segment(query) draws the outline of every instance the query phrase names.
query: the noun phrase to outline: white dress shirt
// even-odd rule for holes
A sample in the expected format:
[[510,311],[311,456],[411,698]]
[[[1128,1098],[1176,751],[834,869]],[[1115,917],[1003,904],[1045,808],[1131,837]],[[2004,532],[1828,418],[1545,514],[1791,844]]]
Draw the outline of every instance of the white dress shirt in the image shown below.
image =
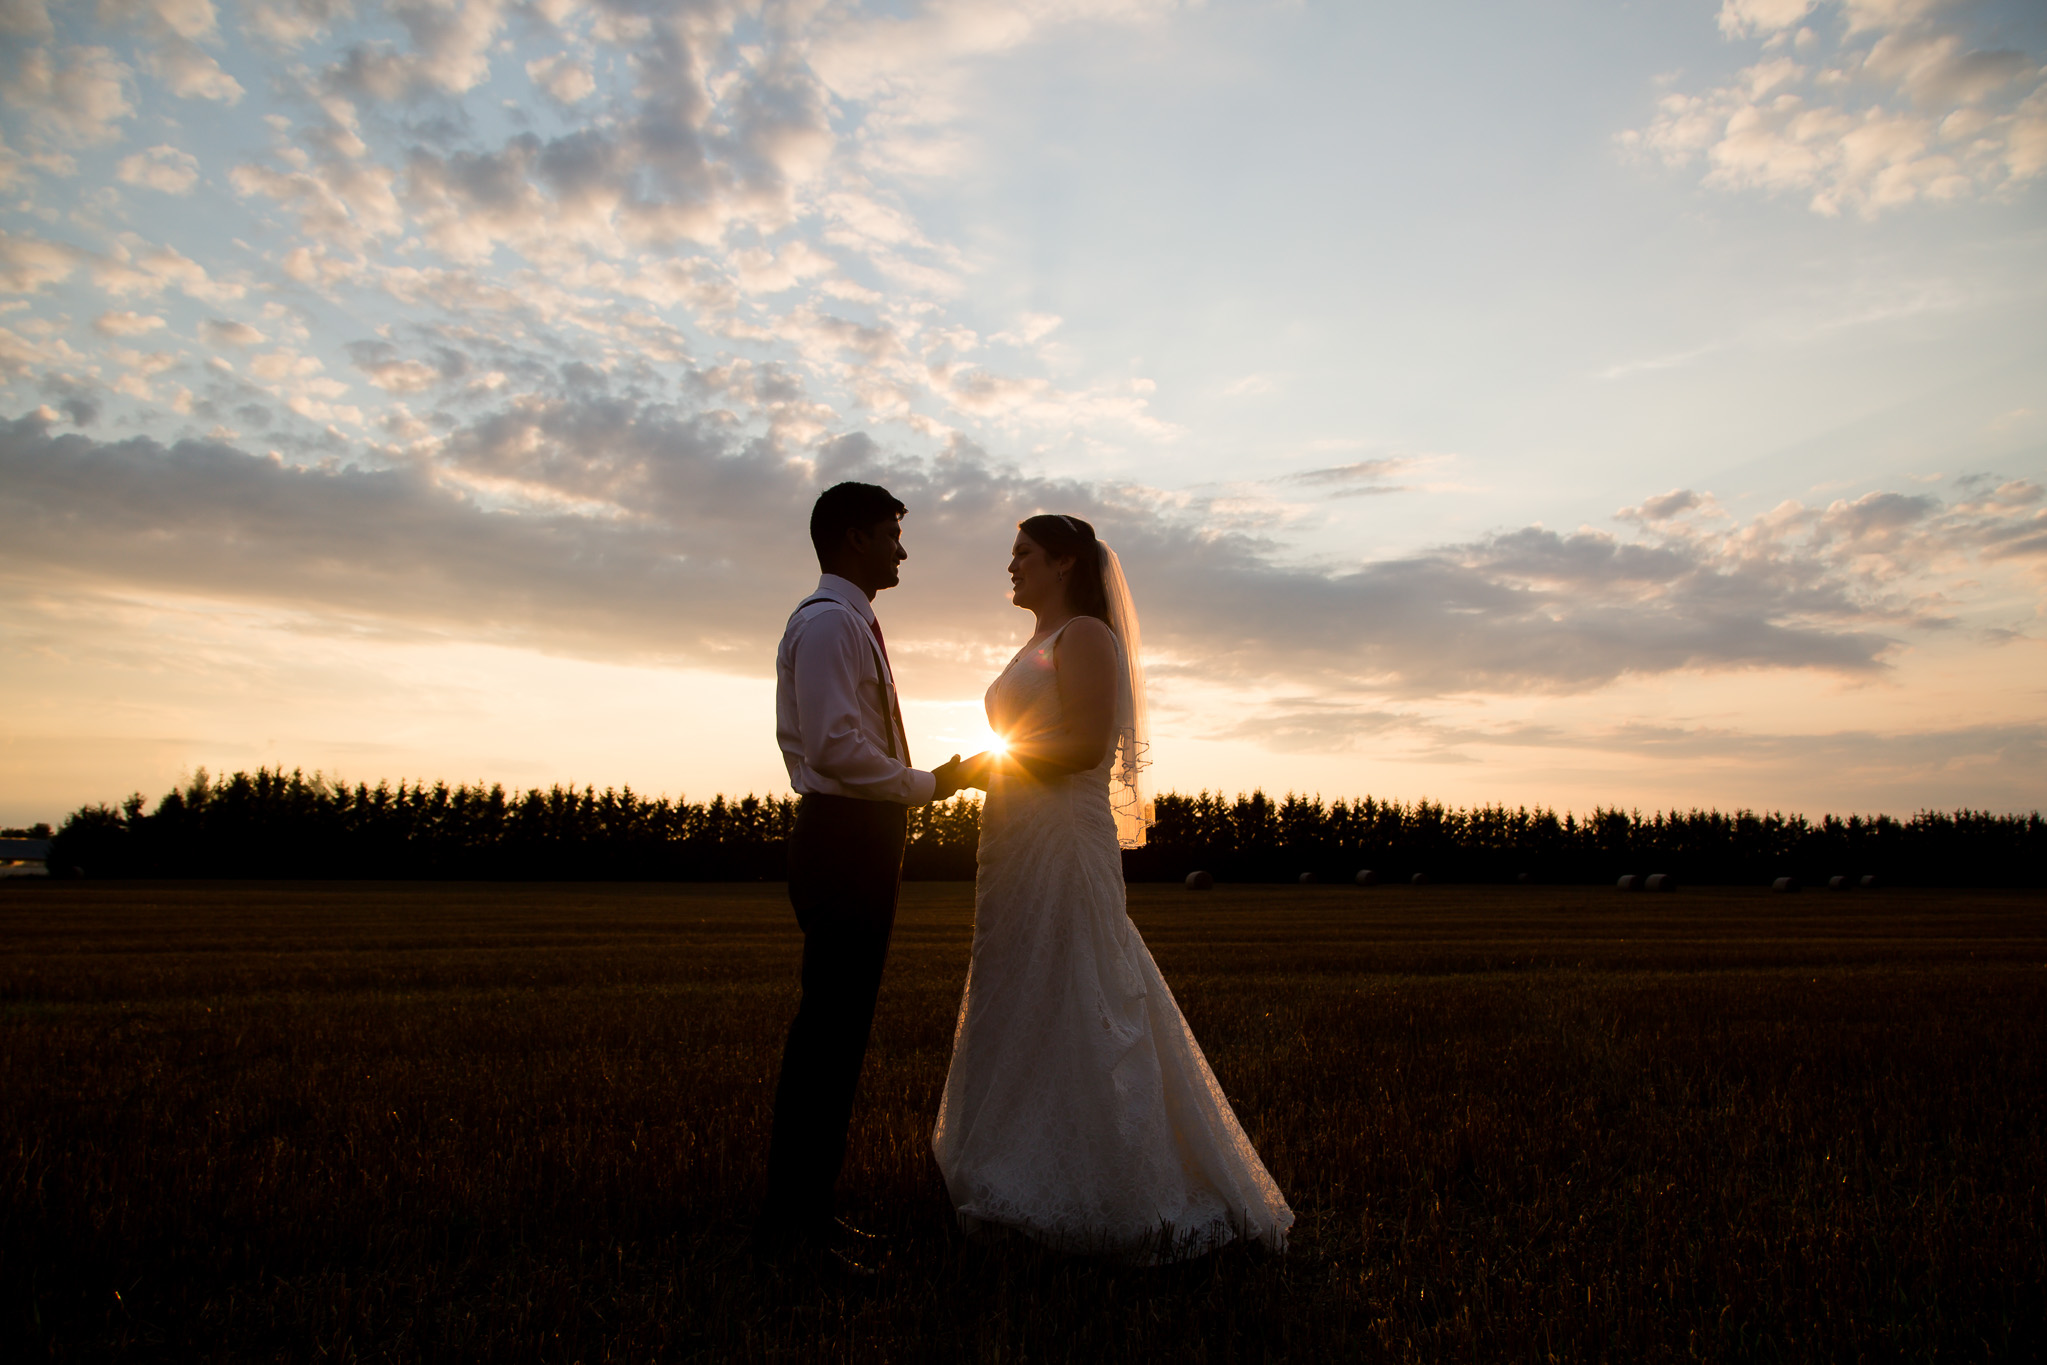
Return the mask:
[[936,789],[934,774],[909,767],[906,738],[897,723],[899,712],[892,675],[873,625],[876,619],[865,593],[847,579],[824,573],[814,593],[790,618],[777,654],[777,738],[795,791],[805,794],[834,795],[915,805],[931,801]]

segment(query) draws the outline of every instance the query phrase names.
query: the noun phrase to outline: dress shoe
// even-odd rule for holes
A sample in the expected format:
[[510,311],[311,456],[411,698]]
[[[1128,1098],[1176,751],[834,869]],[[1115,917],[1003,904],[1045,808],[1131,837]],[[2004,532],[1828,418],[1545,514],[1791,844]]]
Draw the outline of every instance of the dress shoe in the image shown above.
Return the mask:
[[801,1227],[771,1225],[757,1230],[752,1240],[755,1255],[765,1261],[824,1279],[848,1283],[867,1283],[879,1278],[887,1264],[888,1252],[878,1239],[869,1239],[855,1229],[829,1222]]
[[874,1233],[859,1228],[836,1216],[823,1227],[823,1239],[826,1245],[853,1253],[856,1257],[885,1255],[890,1248],[891,1240],[887,1235]]
[[879,1280],[886,1270],[886,1253],[865,1256],[848,1250],[828,1246],[815,1248],[808,1259],[821,1277],[857,1284],[866,1284]]

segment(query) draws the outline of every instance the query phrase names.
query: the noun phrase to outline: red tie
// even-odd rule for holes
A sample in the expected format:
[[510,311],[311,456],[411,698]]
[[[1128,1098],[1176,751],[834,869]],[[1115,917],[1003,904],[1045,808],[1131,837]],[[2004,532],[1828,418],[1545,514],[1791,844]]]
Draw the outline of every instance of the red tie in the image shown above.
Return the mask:
[[[901,737],[901,762],[908,763],[906,732],[893,686],[888,680],[884,678],[884,684],[888,692],[892,718],[897,736]],[[889,663],[885,639],[877,618],[870,618],[870,628],[881,650],[885,663]],[[892,662],[890,668],[892,673]]]

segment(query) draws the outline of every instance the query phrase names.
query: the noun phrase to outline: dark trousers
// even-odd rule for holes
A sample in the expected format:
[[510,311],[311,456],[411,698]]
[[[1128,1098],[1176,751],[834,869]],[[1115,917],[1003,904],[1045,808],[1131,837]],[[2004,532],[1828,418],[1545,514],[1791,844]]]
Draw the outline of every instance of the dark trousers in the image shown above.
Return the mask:
[[771,1230],[799,1233],[831,1219],[833,1193],[843,1161],[852,1105],[868,1039],[896,909],[908,809],[897,803],[805,794],[801,799],[791,846],[789,895],[805,937],[800,1005],[787,1039],[775,1099],[764,1221]]

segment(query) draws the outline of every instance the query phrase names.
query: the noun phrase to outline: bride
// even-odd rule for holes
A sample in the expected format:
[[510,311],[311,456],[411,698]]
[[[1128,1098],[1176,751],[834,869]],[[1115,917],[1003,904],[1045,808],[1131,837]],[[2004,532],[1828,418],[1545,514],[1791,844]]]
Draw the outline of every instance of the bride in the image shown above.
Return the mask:
[[1140,843],[1149,817],[1138,783],[1145,745],[1145,709],[1137,624],[1117,557],[1084,520],[1043,514],[1021,522],[1010,565],[1014,603],[1035,614],[1035,632],[986,693],[987,716],[1007,749],[976,761],[987,797],[982,817],[972,958],[932,1147],[963,1226],[1005,1225],[1061,1250],[1112,1254],[1150,1263],[1198,1256],[1239,1237],[1281,1248],[1294,1216],[1253,1149],[1126,910],[1119,846]]

